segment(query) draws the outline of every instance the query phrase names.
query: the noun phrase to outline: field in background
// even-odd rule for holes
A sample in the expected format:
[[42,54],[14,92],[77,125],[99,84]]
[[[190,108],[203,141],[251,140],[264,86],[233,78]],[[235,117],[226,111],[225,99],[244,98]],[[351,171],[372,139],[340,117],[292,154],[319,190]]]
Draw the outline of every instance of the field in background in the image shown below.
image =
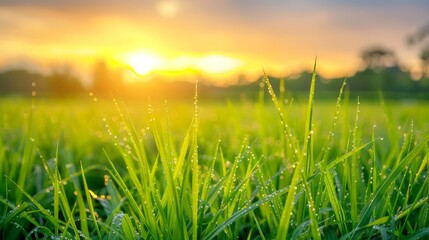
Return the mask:
[[265,89],[257,100],[211,101],[190,101],[160,103],[134,102],[125,103],[119,100],[98,100],[91,98],[80,100],[0,99],[0,237],[5,239],[59,237],[66,239],[78,238],[121,239],[145,238],[162,239],[248,239],[298,239],[377,238],[386,239],[406,236],[417,239],[429,235],[429,182],[428,178],[429,102],[388,102],[351,98],[347,94],[313,102],[310,90],[310,99],[286,99],[282,96],[271,95]]

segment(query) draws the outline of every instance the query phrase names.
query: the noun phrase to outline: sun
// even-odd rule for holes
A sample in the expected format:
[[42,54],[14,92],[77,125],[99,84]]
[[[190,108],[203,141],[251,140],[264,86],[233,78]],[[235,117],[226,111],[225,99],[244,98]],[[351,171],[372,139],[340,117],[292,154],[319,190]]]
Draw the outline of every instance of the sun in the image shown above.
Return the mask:
[[139,75],[146,75],[162,67],[163,63],[163,61],[161,57],[155,54],[142,52],[137,52],[135,53],[129,54],[126,58],[126,60],[127,64],[131,67],[134,72]]
[[175,55],[162,54],[162,53],[149,50],[140,50],[121,54],[117,58],[121,65],[130,71],[126,71],[125,74],[128,81],[143,81],[151,79],[154,77],[173,80],[184,79],[189,80],[198,77],[204,78],[208,81],[216,80],[218,82],[222,82],[222,78],[229,79],[237,74],[243,66],[243,62],[239,59],[231,57],[221,53],[216,53],[194,54],[189,53],[185,54]]

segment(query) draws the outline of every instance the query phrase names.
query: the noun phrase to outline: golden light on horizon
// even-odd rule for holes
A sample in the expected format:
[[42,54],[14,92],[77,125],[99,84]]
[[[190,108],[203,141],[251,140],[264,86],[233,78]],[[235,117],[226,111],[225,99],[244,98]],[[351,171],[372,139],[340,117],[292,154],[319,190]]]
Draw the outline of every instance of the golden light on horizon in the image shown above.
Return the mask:
[[146,76],[152,73],[156,73],[163,76],[173,76],[180,77],[183,75],[189,74],[189,72],[199,73],[210,76],[213,75],[227,75],[236,74],[239,69],[243,66],[243,62],[241,60],[220,54],[209,54],[198,56],[190,54],[185,54],[178,56],[165,56],[153,52],[145,51],[137,51],[121,55],[118,60],[124,65],[128,66],[137,76]]
[[134,70],[136,74],[141,75],[146,75],[150,73],[150,72],[160,68],[162,65],[162,59],[158,56],[154,54],[141,52],[137,52],[137,53],[130,54],[130,55],[126,57],[126,64],[127,64]]
[[196,62],[196,66],[205,72],[211,74],[221,74],[233,71],[242,65],[241,61],[228,57],[220,55],[210,55],[203,57]]

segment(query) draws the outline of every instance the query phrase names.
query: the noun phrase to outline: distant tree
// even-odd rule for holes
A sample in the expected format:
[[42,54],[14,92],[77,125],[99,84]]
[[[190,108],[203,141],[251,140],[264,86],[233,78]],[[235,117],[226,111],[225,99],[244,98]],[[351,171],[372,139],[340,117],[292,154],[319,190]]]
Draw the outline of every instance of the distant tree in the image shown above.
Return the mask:
[[429,23],[419,29],[407,39],[409,45],[419,45],[421,46],[420,55],[419,57],[421,62],[421,66],[422,78],[427,77],[429,77],[429,27]]
[[107,95],[111,93],[119,94],[123,88],[123,82],[121,78],[119,73],[114,71],[109,68],[105,61],[99,61],[94,65],[93,74],[93,79],[92,90],[98,94],[103,95]]
[[382,70],[386,68],[387,67],[397,66],[398,62],[396,56],[394,52],[388,49],[381,47],[373,47],[367,49],[363,51],[361,57],[367,69],[378,70]]
[[429,77],[429,45],[428,43],[421,51],[420,56],[422,72],[422,76],[424,76]]
[[42,95],[46,92],[47,88],[46,79],[42,75],[37,73],[33,73],[23,69],[17,69],[15,70],[11,70],[4,72],[0,73],[0,94],[22,94],[27,96],[31,96],[32,92],[37,92],[37,95]]
[[396,80],[390,77],[387,77],[387,72],[391,72],[391,70],[399,70],[398,61],[395,54],[392,50],[379,46],[378,46],[368,48],[362,52],[361,57],[366,69],[362,71],[355,74],[354,80],[350,79],[350,86],[360,91],[383,90],[389,90],[393,87],[392,83]]
[[60,97],[78,94],[83,92],[84,88],[79,78],[75,76],[70,65],[65,64],[60,66],[57,66],[49,76],[47,76],[47,81],[49,93],[52,95]]
[[413,45],[421,43],[423,41],[429,37],[429,23],[427,23],[427,24],[420,28],[413,34],[409,36],[407,40],[410,45]]

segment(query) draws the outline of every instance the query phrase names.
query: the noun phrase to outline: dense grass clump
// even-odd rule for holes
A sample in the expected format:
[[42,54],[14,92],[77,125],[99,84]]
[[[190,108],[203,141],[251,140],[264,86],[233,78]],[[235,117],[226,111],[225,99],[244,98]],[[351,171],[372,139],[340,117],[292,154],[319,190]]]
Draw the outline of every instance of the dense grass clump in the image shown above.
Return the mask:
[[[274,239],[335,239],[398,238],[417,239],[429,236],[429,209],[428,196],[429,112],[427,103],[405,102],[367,102],[363,99],[350,99],[344,83],[335,102],[317,99],[315,81],[314,73],[307,103],[298,100],[286,99],[283,89],[277,97],[267,76],[262,83],[257,101],[198,102],[197,89],[194,102],[153,104],[74,100],[66,101],[5,99],[0,101],[0,213],[0,237],[4,239],[42,239],[51,237],[61,239]],[[273,101],[267,101],[265,96],[271,97]]]

